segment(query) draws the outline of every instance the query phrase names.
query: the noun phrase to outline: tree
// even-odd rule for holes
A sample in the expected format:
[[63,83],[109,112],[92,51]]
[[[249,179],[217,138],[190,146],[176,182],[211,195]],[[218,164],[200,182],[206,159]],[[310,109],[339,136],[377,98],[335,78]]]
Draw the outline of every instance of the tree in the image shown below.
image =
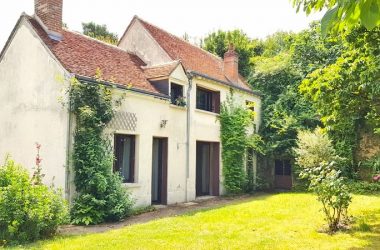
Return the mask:
[[239,72],[242,76],[247,77],[251,71],[250,58],[260,52],[260,45],[259,41],[250,39],[242,30],[225,31],[219,30],[216,32],[214,32],[208,35],[203,41],[202,48],[222,58],[224,57],[224,53],[228,51],[229,44],[233,44],[235,47],[235,49],[239,55]]
[[83,34],[94,38],[111,44],[117,44],[118,42],[118,35],[109,31],[106,25],[100,25],[93,22],[89,22],[87,23],[82,23],[83,33]]
[[327,11],[321,21],[322,33],[325,37],[328,31],[332,30],[334,31],[341,30],[346,27],[351,28],[355,26],[359,23],[369,30],[371,30],[380,25],[380,0],[358,0],[354,1],[346,0],[292,0],[293,4],[297,9],[297,13],[302,8],[305,13],[309,14],[313,11],[319,12],[327,8]]
[[360,127],[369,125],[375,133],[380,133],[380,56],[380,50],[379,46],[380,38],[380,28],[375,28],[371,32],[362,27],[346,32],[342,37],[343,47],[343,51],[334,63],[313,71],[302,82],[300,86],[300,91],[305,97],[311,101],[318,112],[322,122],[328,131],[339,154],[347,159],[347,165],[352,167],[346,171],[352,176],[357,169],[355,169],[359,161],[355,158],[358,144],[358,136]]

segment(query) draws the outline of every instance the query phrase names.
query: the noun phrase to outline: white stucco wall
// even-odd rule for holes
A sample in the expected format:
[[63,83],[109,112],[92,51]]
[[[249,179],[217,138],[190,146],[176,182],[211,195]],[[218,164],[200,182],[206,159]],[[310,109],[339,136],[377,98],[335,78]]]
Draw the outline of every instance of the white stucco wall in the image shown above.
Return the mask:
[[138,19],[134,19],[126,33],[122,38],[118,46],[123,49],[135,53],[149,66],[154,65],[161,64],[172,61],[170,57],[167,54],[152,37],[149,32],[145,29]]
[[43,172],[46,176],[44,180],[45,184],[51,184],[54,177],[54,185],[65,190],[65,173],[68,113],[57,100],[61,95],[62,84],[55,80],[57,75],[63,76],[64,72],[60,66],[47,51],[26,21],[22,20],[18,30],[0,62],[0,158],[1,162],[8,152],[16,162],[21,164],[31,171],[35,164],[36,151],[35,146],[36,141],[42,145],[41,152]]

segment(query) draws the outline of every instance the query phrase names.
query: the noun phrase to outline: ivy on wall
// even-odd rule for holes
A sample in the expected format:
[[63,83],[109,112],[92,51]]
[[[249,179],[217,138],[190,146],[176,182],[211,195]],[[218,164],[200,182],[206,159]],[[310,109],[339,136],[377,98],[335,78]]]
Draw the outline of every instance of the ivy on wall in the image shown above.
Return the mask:
[[256,134],[250,135],[248,130],[250,126],[253,128],[253,121],[254,113],[246,107],[234,103],[233,98],[233,93],[231,92],[226,101],[221,106],[221,110],[219,118],[221,127],[222,157],[223,167],[224,186],[229,194],[236,194],[253,189],[254,182],[252,181],[253,177],[253,169],[248,167],[247,172],[245,170],[246,150],[250,149],[257,153],[263,154],[263,143],[260,136]]
[[71,216],[73,224],[97,224],[106,221],[112,221],[119,220],[128,215],[133,204],[133,202],[129,194],[123,186],[119,175],[112,172],[113,158],[113,154],[107,150],[107,141],[103,136],[105,127],[113,119],[115,108],[120,103],[120,99],[115,101],[112,89],[99,83],[82,83],[73,77],[69,93],[69,101],[70,111],[75,115],[76,123],[72,159],[73,166],[75,174],[74,181],[77,193],[71,211]]

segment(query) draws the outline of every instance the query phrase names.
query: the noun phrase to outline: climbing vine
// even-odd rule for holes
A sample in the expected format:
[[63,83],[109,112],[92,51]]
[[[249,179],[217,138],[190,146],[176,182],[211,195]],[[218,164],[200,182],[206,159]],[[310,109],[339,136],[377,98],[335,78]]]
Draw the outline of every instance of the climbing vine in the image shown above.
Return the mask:
[[247,186],[254,185],[253,178],[253,171],[250,167],[246,172],[245,170],[246,149],[250,149],[258,153],[263,153],[263,150],[261,137],[256,134],[250,135],[248,130],[250,126],[253,130],[253,121],[254,113],[249,109],[243,106],[234,103],[233,96],[233,92],[221,106],[221,111],[219,116],[221,127],[222,157],[223,166],[224,186],[229,194],[235,194],[240,193],[253,188]]
[[71,81],[69,93],[69,101],[70,111],[75,115],[76,123],[72,159],[75,174],[74,181],[76,188],[78,194],[74,201],[71,211],[72,222],[76,224],[97,224],[106,221],[110,221],[119,220],[128,215],[133,203],[129,194],[123,186],[120,176],[112,172],[113,157],[112,152],[107,151],[107,141],[103,136],[106,125],[110,122],[113,117],[115,109],[120,103],[120,99],[115,101],[112,89],[99,83],[81,83],[75,78]]

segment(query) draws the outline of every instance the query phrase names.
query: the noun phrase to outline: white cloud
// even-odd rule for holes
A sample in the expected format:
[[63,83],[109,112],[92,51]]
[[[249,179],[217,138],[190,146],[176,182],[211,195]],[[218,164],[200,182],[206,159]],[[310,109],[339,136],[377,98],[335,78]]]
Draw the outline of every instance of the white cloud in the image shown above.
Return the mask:
[[[176,35],[181,36],[186,32],[192,37],[200,38],[215,30],[220,29],[226,30],[238,28],[244,30],[251,38],[263,38],[279,30],[296,32],[308,27],[310,21],[322,18],[320,13],[308,17],[303,13],[297,13],[288,0],[220,0],[216,1],[198,0],[187,1],[161,0],[137,0],[133,1],[117,0],[64,0],[64,7],[63,20],[71,30],[81,31],[81,23],[91,21],[101,24],[106,24],[110,30],[117,33],[121,36],[133,16],[137,15],[143,19],[160,27]],[[23,10],[28,14],[33,14],[34,0],[2,0],[2,6],[0,10],[0,48],[2,48]]]

